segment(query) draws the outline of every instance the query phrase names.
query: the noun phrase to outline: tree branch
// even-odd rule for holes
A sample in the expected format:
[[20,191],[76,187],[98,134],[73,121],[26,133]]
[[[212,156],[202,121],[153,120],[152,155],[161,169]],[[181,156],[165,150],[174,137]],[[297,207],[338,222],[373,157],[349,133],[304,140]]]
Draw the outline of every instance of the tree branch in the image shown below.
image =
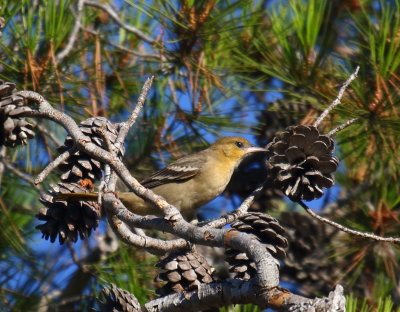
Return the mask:
[[304,202],[300,201],[297,202],[306,210],[307,214],[308,213],[314,218],[324,223],[332,226],[340,230],[341,231],[357,236],[364,238],[371,239],[377,241],[381,241],[400,244],[400,237],[384,237],[376,235],[371,233],[367,233],[350,229],[340,224],[330,220],[324,217],[320,216],[310,209]]
[[353,118],[342,124],[340,125],[334,129],[330,131],[327,135],[327,136],[331,137],[335,135],[342,130],[348,127],[358,120],[358,118]]
[[261,308],[272,308],[281,311],[303,311],[326,312],[345,312],[345,299],[342,286],[337,285],[335,290],[330,293],[328,297],[311,299],[293,294],[287,290],[279,287],[275,287],[269,290],[260,289],[254,279],[246,281],[235,279],[228,279],[219,283],[201,284],[197,290],[173,294],[152,300],[145,304],[142,310],[156,312],[156,311],[169,312],[184,311],[182,312],[207,310],[211,307],[220,307],[232,304],[253,304],[257,305]]
[[202,226],[216,228],[222,228],[222,227],[235,221],[239,218],[247,213],[249,208],[252,204],[253,203],[255,198],[263,189],[265,185],[266,184],[262,184],[253,191],[242,203],[239,207],[231,212],[213,220],[199,224],[199,226]]
[[154,44],[155,40],[149,36],[143,33],[142,31],[135,27],[127,24],[123,22],[115,11],[110,7],[100,3],[99,2],[91,1],[86,0],[85,2],[84,0],[84,5],[95,7],[100,9],[107,13],[116,23],[129,32],[133,33],[143,40],[149,43]]
[[4,166],[4,167],[12,172],[17,176],[34,187],[36,191],[38,191],[40,195],[44,194],[42,187],[36,184],[35,183],[31,176],[27,175],[26,173],[22,172],[11,164],[6,160],[2,157],[0,157],[0,161]]
[[56,57],[57,63],[60,63],[71,51],[73,47],[77,37],[81,24],[83,9],[84,0],[79,0],[77,4],[77,13],[75,23],[72,31],[69,37],[68,42],[64,49],[57,54]]
[[314,123],[313,126],[317,128],[320,124],[326,117],[335,107],[341,103],[341,97],[342,99],[344,93],[349,85],[357,76],[358,72],[360,68],[358,65],[354,73],[348,78],[340,89],[338,95],[334,101],[324,110]]
[[166,59],[164,56],[156,54],[143,52],[139,52],[136,50],[130,49],[122,45],[113,42],[107,39],[107,37],[101,35],[101,33],[90,29],[89,28],[81,27],[83,31],[87,32],[95,36],[99,36],[105,43],[110,45],[120,50],[131,54],[135,56],[140,57],[148,61],[152,60],[157,62],[162,61],[166,61]]
[[128,226],[114,215],[109,213],[107,213],[110,226],[122,241],[132,246],[145,249],[147,251],[153,254],[162,255],[172,250],[185,247],[189,244],[186,240],[182,239],[178,239],[166,241],[166,240],[152,238],[148,236],[144,236],[138,235],[132,232]]
[[141,92],[139,96],[135,107],[127,121],[120,124],[120,128],[119,131],[118,136],[115,143],[117,149],[122,145],[130,129],[134,124],[138,118],[139,114],[142,109],[146,99],[149,91],[152,85],[154,78],[154,76],[150,76],[146,81],[142,88]]
[[76,147],[74,145],[73,147],[61,154],[54,160],[51,162],[42,170],[34,181],[35,186],[36,185],[42,183],[47,176],[54,170],[64,161],[66,160],[77,151]]

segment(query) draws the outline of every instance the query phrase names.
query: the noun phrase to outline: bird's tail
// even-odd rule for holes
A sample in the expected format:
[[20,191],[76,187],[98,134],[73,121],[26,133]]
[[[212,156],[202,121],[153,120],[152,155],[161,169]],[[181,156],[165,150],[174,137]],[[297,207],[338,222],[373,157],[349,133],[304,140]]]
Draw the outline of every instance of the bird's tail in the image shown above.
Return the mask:
[[56,201],[97,201],[98,199],[98,193],[67,193],[63,194],[60,194],[53,196],[53,200]]

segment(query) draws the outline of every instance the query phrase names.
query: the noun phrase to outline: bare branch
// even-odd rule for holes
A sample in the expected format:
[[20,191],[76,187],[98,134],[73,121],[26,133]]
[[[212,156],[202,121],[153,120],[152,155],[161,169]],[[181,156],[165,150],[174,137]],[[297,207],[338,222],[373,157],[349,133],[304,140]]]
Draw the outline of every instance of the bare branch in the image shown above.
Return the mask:
[[142,31],[135,27],[131,25],[129,25],[123,22],[115,11],[110,7],[95,1],[87,1],[88,0],[84,1],[84,5],[95,7],[100,9],[110,15],[110,16],[116,23],[129,32],[133,33],[143,40],[151,44],[155,42],[155,40],[149,36],[143,33]]
[[326,135],[331,137],[335,135],[342,130],[348,127],[358,120],[358,118],[353,118],[342,124],[340,125],[334,129],[330,131],[330,132]]
[[180,248],[185,248],[188,244],[187,240],[182,239],[178,239],[167,241],[160,239],[151,238],[151,237],[143,235],[139,235],[132,232],[127,225],[120,220],[114,215],[107,213],[110,226],[122,241],[132,246],[142,248],[149,252],[153,254],[162,255],[169,251]]
[[345,299],[342,286],[337,285],[335,290],[330,293],[328,298],[319,298],[311,299],[293,294],[285,289],[277,287],[266,291],[257,287],[255,279],[246,281],[235,279],[228,279],[218,283],[201,284],[197,290],[178,293],[155,299],[146,303],[142,309],[144,311],[161,311],[165,312],[180,311],[201,311],[211,308],[216,308],[232,304],[246,304],[250,303],[258,305],[261,309],[269,307],[281,311],[283,311],[344,312],[345,310]]
[[152,61],[151,60],[159,62],[160,60],[162,61],[166,61],[166,59],[164,56],[156,54],[143,52],[139,52],[136,50],[130,49],[122,45],[113,42],[109,40],[99,32],[89,29],[90,28],[81,27],[81,29],[95,36],[97,36],[107,44],[108,44],[120,50],[131,54],[135,56],[140,57],[148,61]]
[[150,76],[146,81],[142,88],[141,92],[139,96],[135,107],[127,121],[120,124],[120,127],[119,131],[118,136],[115,143],[117,150],[124,141],[130,129],[136,121],[137,117],[138,119],[139,114],[142,109],[154,79],[154,76]]
[[72,148],[66,151],[60,155],[53,161],[51,162],[42,170],[34,181],[35,186],[36,185],[42,183],[47,176],[54,170],[64,161],[66,160],[77,151],[76,147],[74,145]]
[[42,187],[34,183],[34,181],[31,176],[21,171],[12,165],[6,160],[2,157],[0,157],[0,161],[4,166],[4,167],[12,172],[20,178],[34,187],[39,193],[41,195],[43,194],[43,190]]
[[61,62],[71,51],[77,38],[77,37],[81,24],[83,10],[83,6],[84,0],[79,0],[77,4],[77,13],[75,23],[72,31],[68,40],[68,42],[64,49],[57,54],[56,57],[57,63]]
[[203,224],[199,224],[199,226],[202,226],[216,228],[222,228],[222,227],[235,221],[239,218],[247,213],[249,208],[254,201],[255,197],[262,191],[265,185],[266,184],[262,184],[253,191],[242,203],[238,208],[231,212],[225,215],[213,220],[206,222]]
[[51,139],[56,146],[61,146],[62,144],[62,142],[50,131],[42,124],[34,121],[32,121],[32,125],[38,129],[42,134]]
[[358,65],[355,71],[345,82],[339,91],[337,98],[325,109],[314,123],[313,126],[317,128],[320,124],[326,117],[335,107],[341,103],[341,97],[342,99],[344,93],[349,85],[357,76],[360,67]]
[[360,237],[377,241],[380,241],[394,243],[400,244],[400,237],[384,237],[376,235],[371,233],[367,233],[355,230],[350,229],[340,224],[330,220],[317,214],[308,207],[304,202],[300,201],[297,202],[306,210],[307,214],[308,213],[313,217],[318,220],[324,223],[332,226],[340,230],[341,231]]

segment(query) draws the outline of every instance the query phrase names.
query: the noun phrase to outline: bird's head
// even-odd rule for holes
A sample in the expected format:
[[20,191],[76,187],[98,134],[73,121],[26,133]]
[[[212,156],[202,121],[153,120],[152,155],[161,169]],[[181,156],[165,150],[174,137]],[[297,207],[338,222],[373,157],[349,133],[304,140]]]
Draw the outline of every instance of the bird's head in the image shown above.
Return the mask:
[[249,141],[244,138],[235,136],[231,136],[227,137],[224,137],[218,140],[213,144],[209,148],[213,150],[228,161],[231,161],[235,163],[235,167],[238,166],[242,159],[249,155],[253,153],[260,152],[266,152],[267,150],[263,148],[252,145]]

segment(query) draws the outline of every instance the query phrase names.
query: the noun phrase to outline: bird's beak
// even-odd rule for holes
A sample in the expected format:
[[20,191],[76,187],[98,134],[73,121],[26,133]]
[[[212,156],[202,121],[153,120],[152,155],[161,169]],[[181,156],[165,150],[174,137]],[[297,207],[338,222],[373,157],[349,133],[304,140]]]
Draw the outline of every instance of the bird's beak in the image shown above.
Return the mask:
[[267,152],[267,149],[255,146],[251,146],[246,148],[246,154],[254,153],[259,152]]

